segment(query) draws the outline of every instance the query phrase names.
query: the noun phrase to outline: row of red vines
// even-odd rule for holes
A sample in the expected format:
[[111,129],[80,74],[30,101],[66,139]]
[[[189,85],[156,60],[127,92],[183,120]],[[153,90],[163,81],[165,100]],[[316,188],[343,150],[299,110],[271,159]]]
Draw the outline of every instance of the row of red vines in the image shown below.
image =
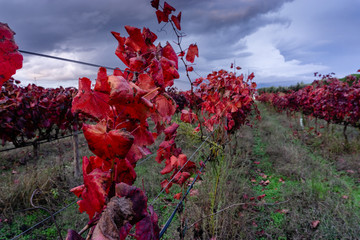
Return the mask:
[[65,88],[48,89],[31,84],[25,87],[18,85],[21,82],[10,77],[15,74],[16,70],[22,67],[22,55],[17,51],[18,47],[14,41],[14,32],[9,28],[7,24],[0,23],[0,100],[0,137],[3,146],[7,142],[12,142],[17,147],[26,146],[46,139],[55,138],[77,129],[82,122],[71,112],[71,102],[77,91],[75,88]]
[[263,93],[258,97],[258,101],[271,103],[278,111],[299,112],[317,118],[322,119],[330,123],[349,125],[360,128],[360,82],[350,76],[346,81],[342,81],[329,75],[320,81],[318,80],[314,81],[311,85],[297,91],[286,94],[282,93],[275,94],[273,93]]
[[12,142],[17,147],[26,146],[44,140],[55,139],[68,133],[78,129],[81,125],[80,118],[71,112],[71,101],[78,91],[74,88],[61,88],[49,89],[30,84],[26,87],[22,87],[14,83],[14,80],[11,79],[4,83],[0,93],[0,137],[3,146],[7,142]]

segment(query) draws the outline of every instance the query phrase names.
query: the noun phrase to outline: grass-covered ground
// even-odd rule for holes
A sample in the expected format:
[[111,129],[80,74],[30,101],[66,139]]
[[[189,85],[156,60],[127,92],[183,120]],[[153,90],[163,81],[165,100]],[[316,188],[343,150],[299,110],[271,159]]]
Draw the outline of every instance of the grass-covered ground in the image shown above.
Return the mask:
[[[304,128],[300,127],[298,116],[290,116],[279,114],[260,104],[262,120],[253,122],[253,127],[245,126],[233,135],[230,142],[223,151],[219,150],[211,161],[207,163],[205,170],[184,204],[162,239],[179,239],[183,234],[185,239],[259,239],[358,239],[360,235],[360,190],[359,186],[360,168],[360,139],[358,130],[349,128],[347,132],[349,143],[345,143],[342,126],[328,126],[320,121],[306,119]],[[24,149],[0,154],[0,213],[0,239],[10,239],[48,216],[47,212],[40,210],[24,210],[31,207],[29,200],[34,188],[39,188],[44,192],[35,198],[37,204],[48,208],[54,212],[77,199],[67,190],[80,184],[82,179],[73,178],[71,139],[65,139],[60,141],[42,145],[39,159],[35,161],[28,155],[32,149]],[[162,193],[156,201],[152,201],[161,190],[160,183],[164,178],[159,173],[163,166],[155,162],[153,157],[136,166],[138,177],[135,185],[145,190],[159,217],[159,223],[161,227],[171,214],[178,201],[173,198],[174,194],[187,189],[173,186],[170,194]],[[68,228],[79,230],[86,225],[87,215],[78,213],[76,203],[57,215],[56,219],[64,237]],[[191,128],[185,124],[181,124],[178,133],[178,143],[189,158],[202,142],[193,135]],[[57,235],[55,226],[49,221],[19,239],[56,239]],[[204,144],[203,148],[191,158],[195,162],[204,161],[209,152],[210,144]],[[90,155],[83,138],[80,138],[81,156]],[[23,166],[25,157],[27,163]]]

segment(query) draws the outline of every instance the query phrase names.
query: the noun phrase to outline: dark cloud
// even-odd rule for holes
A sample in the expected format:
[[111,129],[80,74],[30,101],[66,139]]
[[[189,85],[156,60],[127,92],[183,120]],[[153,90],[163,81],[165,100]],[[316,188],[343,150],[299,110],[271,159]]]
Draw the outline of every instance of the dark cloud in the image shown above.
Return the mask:
[[[22,48],[40,52],[50,51],[56,48],[85,48],[89,45],[112,40],[109,31],[123,31],[124,24],[140,27],[147,25],[156,30],[160,28],[156,23],[154,11],[147,0],[129,0],[125,1],[111,0],[102,1],[88,0],[64,0],[60,1],[40,0],[35,1],[21,0],[13,0],[2,3],[0,10],[1,21],[6,22],[17,32],[17,40]],[[274,0],[268,1],[224,1],[218,0],[210,1],[206,0],[190,1],[168,1],[183,12],[183,27],[188,35],[193,34],[211,34],[212,39],[226,45],[228,40],[239,38],[254,31],[260,26],[265,24],[260,15],[277,10],[285,1]]]
[[[343,4],[321,0],[316,1],[304,0],[174,0],[168,0],[178,11],[182,11],[182,28],[187,36],[183,40],[183,47],[195,42],[199,45],[200,58],[196,62],[196,70],[204,76],[211,71],[230,66],[231,62],[235,61],[246,65],[246,59],[252,60],[250,67],[256,63],[255,51],[249,49],[249,42],[243,41],[246,37],[257,33],[267,26],[280,26],[281,32],[270,32],[266,35],[259,35],[260,39],[270,37],[269,41],[253,43],[253,49],[258,45],[260,49],[268,50],[279,60],[279,64],[292,65],[292,70],[301,65],[308,64],[314,68],[328,60],[331,53],[346,62],[359,60],[351,54],[355,52],[360,56],[360,47],[352,50],[347,46],[356,46],[360,40],[354,24],[348,24],[350,19],[358,19],[359,2],[348,0]],[[154,10],[150,5],[150,0],[63,0],[59,1],[49,0],[4,0],[1,5],[0,12],[0,21],[8,24],[18,34],[14,37],[21,49],[43,53],[62,54],[80,60],[114,67],[118,66],[123,67],[122,63],[114,54],[117,44],[110,32],[117,31],[126,36],[124,26],[129,25],[141,28],[148,27],[158,35],[159,39],[164,45],[166,41],[173,41],[175,37],[171,29],[165,27],[162,32],[163,23],[158,25]],[[40,67],[30,66],[37,62],[25,55],[26,66],[36,75]],[[76,66],[78,72],[83,71],[89,74],[89,69]],[[186,79],[180,79],[178,85],[186,87]],[[70,67],[66,67],[69,72],[63,76],[70,76],[70,72],[75,71]],[[55,78],[56,70],[52,70],[51,77]],[[94,69],[94,74],[88,77],[95,78],[97,69]],[[262,64],[268,65],[261,57]],[[52,68],[62,68],[53,64]],[[285,8],[293,4],[294,8]],[[76,81],[77,76],[69,80]],[[280,35],[274,39],[272,35]],[[42,71],[42,77],[47,71]],[[263,78],[264,82],[271,80]],[[264,66],[255,66],[259,69]],[[340,46],[340,42],[346,43]]]
[[[17,33],[16,40],[22,48],[30,49],[34,51],[50,51],[59,48],[72,48],[87,47],[88,44],[96,46],[97,42],[101,42],[110,37],[110,31],[117,31],[123,29],[124,24],[141,25],[148,20],[154,15],[146,0],[119,1],[113,0],[102,1],[88,0],[79,0],[75,1],[67,0],[58,1],[42,0],[33,1],[21,0],[3,2],[0,11],[0,21],[7,22]],[[67,45],[70,43],[77,44],[74,46]]]

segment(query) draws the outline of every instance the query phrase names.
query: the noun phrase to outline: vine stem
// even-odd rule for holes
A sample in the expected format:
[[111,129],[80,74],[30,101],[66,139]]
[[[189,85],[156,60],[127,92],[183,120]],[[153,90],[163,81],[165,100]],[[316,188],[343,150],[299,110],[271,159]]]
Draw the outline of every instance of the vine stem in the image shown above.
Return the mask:
[[159,87],[158,87],[154,89],[149,92],[143,96],[141,97],[145,98],[155,92],[161,88]]
[[[189,81],[191,89],[191,96],[194,100],[195,98],[193,83],[190,77],[188,69],[188,65],[185,61],[183,56],[180,57],[180,58],[184,65],[186,73],[187,78]],[[178,46],[180,50],[180,53],[184,53],[184,50],[182,49],[181,42],[183,35],[179,34],[174,25],[173,21],[170,18],[169,21],[177,38],[177,42],[176,43]],[[195,112],[198,118],[200,125],[200,129],[201,137],[205,136],[204,135],[203,130],[203,122],[201,118],[200,117],[199,109],[197,105],[198,104],[194,104],[195,108]]]
[[63,239],[61,233],[61,231],[55,219],[53,214],[52,214],[50,210],[44,207],[35,205],[33,202],[33,197],[34,199],[35,194],[41,193],[41,190],[37,189],[35,189],[32,194],[30,200],[31,205],[36,209],[41,209],[47,212],[51,217],[51,218],[55,225],[58,232],[58,233],[60,240],[62,240]]

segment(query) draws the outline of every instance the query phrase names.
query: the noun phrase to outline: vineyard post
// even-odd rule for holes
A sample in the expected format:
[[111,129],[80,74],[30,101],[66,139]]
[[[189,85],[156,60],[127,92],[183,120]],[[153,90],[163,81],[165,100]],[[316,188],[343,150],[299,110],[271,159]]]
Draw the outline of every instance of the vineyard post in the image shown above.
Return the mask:
[[72,142],[73,144],[73,149],[74,163],[73,161],[74,167],[74,175],[77,179],[80,175],[80,170],[79,155],[78,138],[78,127],[77,114],[75,117],[75,124],[73,130]]
[[347,123],[344,123],[343,134],[345,141],[345,148],[348,148],[349,147],[349,143],[347,134],[346,133],[347,127],[349,123],[345,122]]
[[38,159],[39,153],[38,155],[39,151],[39,144],[37,140],[36,140],[31,144],[33,145],[33,149],[34,159]]

